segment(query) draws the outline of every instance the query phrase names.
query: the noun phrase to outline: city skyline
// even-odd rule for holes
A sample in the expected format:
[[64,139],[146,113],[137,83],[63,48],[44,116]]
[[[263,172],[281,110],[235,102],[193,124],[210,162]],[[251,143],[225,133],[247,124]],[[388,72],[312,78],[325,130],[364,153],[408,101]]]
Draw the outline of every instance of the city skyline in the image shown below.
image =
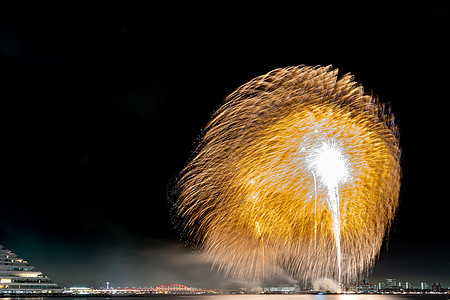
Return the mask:
[[[208,292],[208,289],[214,290],[218,288],[213,286],[205,287],[198,286],[190,287],[174,283],[168,284],[167,283],[161,284],[150,283],[142,287],[127,287],[117,282],[115,284],[108,281],[103,286],[64,287],[60,287],[49,278],[37,269],[15,253],[0,244],[0,293],[19,293],[23,292],[34,293],[43,293],[47,294],[52,293],[100,293],[105,292],[122,293],[131,292],[134,288],[137,293],[154,293],[163,292],[167,289],[172,289],[176,292],[189,293]],[[372,282],[368,277],[357,283],[351,284],[344,289],[348,291],[377,292],[384,290],[393,290],[404,291],[404,290],[428,292],[438,292],[450,290],[450,286],[443,286],[439,281],[430,283],[422,281],[416,283],[406,280],[398,280],[395,278],[386,278],[382,281],[378,282]],[[256,282],[252,284],[248,283],[234,288],[237,289],[241,288],[251,291],[258,287],[269,292],[276,292],[280,291],[289,292],[316,289],[314,283],[306,285],[296,282],[283,283],[279,285],[269,282],[265,285],[261,286]],[[91,291],[95,289],[99,291]]]
[[[239,286],[240,282],[227,278],[211,269],[211,262],[189,244],[175,227],[170,202],[171,189],[176,177],[192,155],[199,135],[212,114],[229,94],[242,84],[275,68],[296,65],[332,65],[343,74],[348,72],[383,101],[390,104],[400,130],[401,162],[403,173],[398,212],[370,278],[377,282],[391,277],[403,281],[450,284],[450,266],[448,228],[449,202],[445,193],[447,160],[446,151],[447,112],[445,108],[448,83],[445,30],[449,17],[448,4],[423,6],[358,8],[354,7],[304,8],[308,16],[300,18],[287,7],[252,14],[229,6],[229,17],[218,16],[213,12],[199,14],[194,7],[179,10],[161,9],[111,8],[111,13],[61,10],[60,14],[18,12],[0,16],[0,40],[2,145],[0,243],[25,259],[61,286],[99,286],[107,281],[128,286],[143,286],[147,283],[179,282],[191,286]],[[286,274],[280,274],[277,282],[293,282]],[[320,23],[314,15],[320,11]]]

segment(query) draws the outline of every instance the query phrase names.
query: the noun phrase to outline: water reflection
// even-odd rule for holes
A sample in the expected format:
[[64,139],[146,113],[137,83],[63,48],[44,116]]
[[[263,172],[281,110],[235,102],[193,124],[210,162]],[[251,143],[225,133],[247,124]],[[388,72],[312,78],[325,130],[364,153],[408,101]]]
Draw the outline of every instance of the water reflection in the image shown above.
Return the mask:
[[243,295],[164,295],[142,296],[131,297],[123,296],[97,297],[98,296],[82,297],[72,297],[68,296],[62,297],[55,296],[51,297],[0,297],[0,300],[59,300],[63,299],[70,300],[130,300],[130,298],[134,298],[138,300],[447,300],[447,295],[443,294],[438,295],[434,294],[422,295],[381,295],[359,294],[331,295],[313,295],[307,294],[285,295],[270,295],[266,294],[254,295],[245,294]]
[[192,296],[187,295],[185,296],[175,296],[170,298],[174,300],[186,300],[186,298],[194,298],[200,300],[446,300],[446,295],[381,295],[359,294],[324,295],[296,294],[298,295],[269,295],[265,294],[257,295],[246,295],[214,295]]

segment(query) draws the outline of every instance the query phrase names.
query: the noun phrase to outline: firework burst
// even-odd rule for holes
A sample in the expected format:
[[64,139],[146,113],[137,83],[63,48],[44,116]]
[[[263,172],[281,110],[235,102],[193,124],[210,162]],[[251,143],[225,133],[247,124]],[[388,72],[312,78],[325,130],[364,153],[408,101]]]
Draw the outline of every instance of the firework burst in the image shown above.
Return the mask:
[[338,71],[330,67],[307,67],[301,66],[274,70],[243,85],[230,95],[208,123],[193,158],[181,173],[177,186],[176,214],[182,222],[183,230],[199,244],[213,260],[218,269],[233,277],[256,280],[273,275],[281,269],[302,282],[324,277],[333,278],[344,283],[353,282],[369,271],[377,258],[382,242],[397,209],[401,175],[398,131],[392,114],[374,97],[365,93],[349,74],[338,77]]

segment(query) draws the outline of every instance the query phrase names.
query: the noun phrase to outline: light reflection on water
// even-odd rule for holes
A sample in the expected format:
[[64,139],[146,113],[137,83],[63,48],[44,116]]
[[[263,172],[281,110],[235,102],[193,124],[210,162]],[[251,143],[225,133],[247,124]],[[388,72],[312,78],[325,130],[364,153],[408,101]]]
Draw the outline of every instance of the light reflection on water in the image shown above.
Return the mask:
[[[213,295],[195,296],[196,299],[207,300],[446,300],[446,295],[380,295],[358,294],[334,295],[313,295],[309,294],[287,295],[270,295],[265,294],[261,295]],[[193,296],[175,296],[176,297],[169,297],[174,300],[188,300],[185,298]]]
[[448,300],[447,295],[442,294],[438,295],[433,294],[429,295],[380,295],[358,294],[334,295],[312,295],[308,294],[286,295],[269,295],[265,294],[259,295],[253,295],[245,294],[243,295],[165,295],[143,296],[138,296],[134,297],[126,296],[96,297],[98,296],[80,297],[33,297],[0,297],[0,300],[14,300],[18,299],[29,300],[60,300],[64,299],[69,300],[132,300],[133,298],[137,300]]

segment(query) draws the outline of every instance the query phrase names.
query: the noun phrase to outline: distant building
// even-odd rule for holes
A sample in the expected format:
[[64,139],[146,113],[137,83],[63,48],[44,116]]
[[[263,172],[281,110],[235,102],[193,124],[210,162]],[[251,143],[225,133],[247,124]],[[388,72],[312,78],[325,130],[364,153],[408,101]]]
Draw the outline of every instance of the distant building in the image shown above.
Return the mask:
[[432,286],[431,291],[435,292],[439,292],[441,291],[441,287],[440,283],[432,283]]
[[421,282],[420,286],[421,290],[425,290],[429,289],[429,287],[428,283],[424,282]]
[[62,292],[61,288],[49,278],[32,266],[26,261],[19,257],[15,254],[0,245],[0,294],[36,294],[49,293]]
[[289,294],[295,292],[295,287],[293,286],[273,286],[271,287],[266,287],[264,288],[264,292],[272,293]]
[[189,287],[184,285],[178,284],[164,284],[154,288],[151,290],[153,294],[195,294],[203,290],[200,289],[191,287]]
[[385,289],[396,289],[398,288],[396,283],[396,279],[392,278],[386,278],[385,281]]
[[378,286],[375,284],[365,283],[361,283],[357,288],[357,292],[362,293],[376,293],[378,290]]

